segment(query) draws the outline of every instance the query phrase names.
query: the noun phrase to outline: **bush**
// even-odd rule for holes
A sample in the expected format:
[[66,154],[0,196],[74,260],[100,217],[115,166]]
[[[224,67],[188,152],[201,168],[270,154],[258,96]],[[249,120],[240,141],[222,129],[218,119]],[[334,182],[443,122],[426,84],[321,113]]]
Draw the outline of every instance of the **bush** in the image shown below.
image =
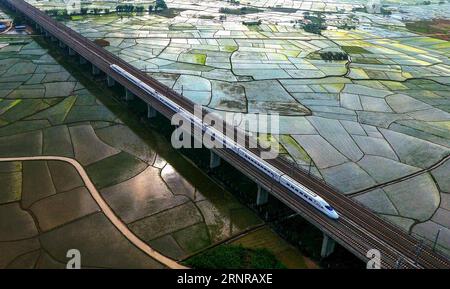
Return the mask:
[[105,47],[110,46],[110,42],[106,41],[108,40],[100,39],[95,39],[94,42],[95,43],[101,47]]
[[250,260],[250,268],[255,269],[284,269],[285,267],[284,265],[277,260],[271,252],[266,249],[260,249],[253,251],[252,257]]
[[285,268],[283,264],[278,261],[273,254],[266,249],[250,249],[235,245],[221,245],[214,248],[193,257],[192,257],[186,261],[186,265],[198,269],[278,269]]

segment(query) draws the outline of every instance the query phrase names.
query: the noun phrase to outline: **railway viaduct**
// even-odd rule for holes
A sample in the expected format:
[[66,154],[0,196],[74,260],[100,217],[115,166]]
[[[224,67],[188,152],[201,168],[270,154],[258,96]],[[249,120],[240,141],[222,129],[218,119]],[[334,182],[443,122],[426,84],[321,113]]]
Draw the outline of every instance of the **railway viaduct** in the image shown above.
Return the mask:
[[[435,252],[429,247],[392,224],[382,219],[368,209],[352,200],[320,180],[300,169],[294,167],[284,159],[276,158],[267,162],[319,195],[335,208],[340,215],[338,220],[330,219],[266,175],[262,173],[231,150],[225,148],[211,150],[210,166],[213,168],[219,166],[221,160],[226,161],[258,184],[257,206],[267,202],[269,193],[322,231],[324,235],[321,255],[325,257],[332,253],[335,241],[365,262],[371,261],[373,252],[380,252],[380,268],[450,268],[450,261],[445,257]],[[43,12],[22,0],[0,0],[5,5],[16,12],[22,14],[35,26],[36,30],[53,41],[58,43],[61,48],[68,50],[68,54],[74,57],[79,57],[81,64],[90,63],[94,75],[104,73],[107,77],[107,83],[110,87],[118,83],[125,88],[127,100],[137,97],[147,105],[147,115],[150,119],[155,116],[157,112],[170,119],[174,113],[164,105],[126,78],[111,69],[110,65],[115,64],[123,68],[129,73],[190,112],[194,111],[194,104],[173,90],[163,85],[143,72],[130,65],[118,57],[98,46],[94,43],[66,26],[54,20]],[[259,148],[252,151],[258,154]]]

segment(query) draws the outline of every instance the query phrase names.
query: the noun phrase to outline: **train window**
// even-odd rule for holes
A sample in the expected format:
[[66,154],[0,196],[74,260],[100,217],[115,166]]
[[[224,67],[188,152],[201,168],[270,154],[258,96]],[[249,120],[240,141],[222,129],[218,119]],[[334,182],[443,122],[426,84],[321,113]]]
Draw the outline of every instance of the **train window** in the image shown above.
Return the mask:
[[326,204],[325,208],[330,211],[333,211],[333,208],[331,206],[327,206]]

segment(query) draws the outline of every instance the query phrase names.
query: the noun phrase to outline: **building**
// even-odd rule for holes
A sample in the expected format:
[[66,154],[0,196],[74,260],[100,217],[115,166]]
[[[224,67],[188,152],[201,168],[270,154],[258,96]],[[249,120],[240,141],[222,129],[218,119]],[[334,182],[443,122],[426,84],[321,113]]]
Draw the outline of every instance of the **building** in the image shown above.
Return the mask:
[[369,0],[366,5],[366,9],[368,13],[377,14],[381,13],[381,9],[382,5],[381,4],[381,0]]

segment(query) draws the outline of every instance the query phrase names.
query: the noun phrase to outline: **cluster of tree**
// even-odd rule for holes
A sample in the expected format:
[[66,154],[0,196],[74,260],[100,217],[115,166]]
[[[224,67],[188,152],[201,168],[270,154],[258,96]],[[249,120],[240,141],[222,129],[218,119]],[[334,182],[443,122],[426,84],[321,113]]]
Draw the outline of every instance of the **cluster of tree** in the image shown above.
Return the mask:
[[119,5],[117,6],[116,7],[116,12],[119,13],[129,13],[127,14],[134,12],[138,13],[142,13],[145,11],[145,7],[143,6],[125,5]]
[[135,11],[138,13],[143,13],[145,11],[145,7],[143,6],[137,6],[136,8],[135,6]]
[[348,60],[348,56],[346,53],[342,52],[334,52],[328,51],[326,52],[321,52],[320,55],[321,58],[326,61],[341,60]]
[[258,26],[262,24],[262,22],[259,18],[259,20],[249,21],[243,21],[242,23],[245,25],[249,26],[256,25]]
[[68,11],[65,9],[50,9],[45,11],[48,15],[53,16],[63,16],[68,15]]
[[135,11],[135,6],[133,5],[123,4],[125,5],[117,5],[116,8],[116,12],[121,13],[131,13]]
[[[103,13],[105,14],[109,14],[110,13],[110,9],[109,9],[94,8],[93,7],[92,12],[94,15],[99,15]],[[83,14],[82,12],[81,14]],[[87,15],[87,12],[86,13]]]
[[159,10],[164,10],[168,8],[167,5],[164,0],[158,0],[155,2],[155,6],[151,5],[148,8],[149,13],[156,12]]
[[321,35],[321,31],[324,30],[320,24],[314,23],[308,23],[303,25],[303,29],[307,32],[315,34]]
[[345,23],[343,24],[338,26],[337,28],[347,30],[352,30],[356,29],[356,26],[355,25],[351,25],[347,23]]
[[366,7],[355,7],[357,8],[352,8],[352,12],[361,12],[366,13],[368,12]]
[[160,9],[163,10],[167,9],[168,8],[167,5],[164,0],[156,0],[155,7],[155,9],[156,11]]
[[423,5],[430,5],[431,3],[431,1],[426,0],[428,1],[423,1]]
[[22,25],[26,23],[27,21],[28,20],[24,17],[19,15],[16,15],[13,20],[14,25]]
[[74,11],[70,12],[69,12],[65,9],[51,9],[46,11],[47,14],[51,16],[60,17],[65,17],[73,15],[86,15],[90,13],[95,14],[93,15],[108,14],[110,13],[110,9],[94,8],[91,11],[87,8],[81,8],[79,12]]
[[305,12],[304,17],[305,19],[310,21],[310,23],[307,23],[303,25],[303,29],[307,32],[311,33],[318,34],[320,35],[322,30],[326,30],[328,28],[327,27],[324,15],[322,13],[318,12],[313,15],[309,14],[311,13]]
[[[84,7],[78,12],[69,12],[65,9],[50,9],[45,12],[49,15],[57,17],[66,17],[72,15],[86,15],[90,13],[95,15],[106,14],[110,14],[110,9],[105,8],[105,9],[100,8],[96,8],[90,9]],[[116,13],[131,13],[133,12],[142,13],[146,10],[144,6],[137,6],[126,4],[128,5],[117,5],[115,9]],[[164,10],[168,8],[164,0],[156,0],[155,6],[150,5],[148,9],[149,13],[160,10]]]
[[243,7],[235,9],[221,7],[219,10],[220,13],[226,14],[241,15],[255,13],[261,12],[262,10],[256,8],[248,7]]

